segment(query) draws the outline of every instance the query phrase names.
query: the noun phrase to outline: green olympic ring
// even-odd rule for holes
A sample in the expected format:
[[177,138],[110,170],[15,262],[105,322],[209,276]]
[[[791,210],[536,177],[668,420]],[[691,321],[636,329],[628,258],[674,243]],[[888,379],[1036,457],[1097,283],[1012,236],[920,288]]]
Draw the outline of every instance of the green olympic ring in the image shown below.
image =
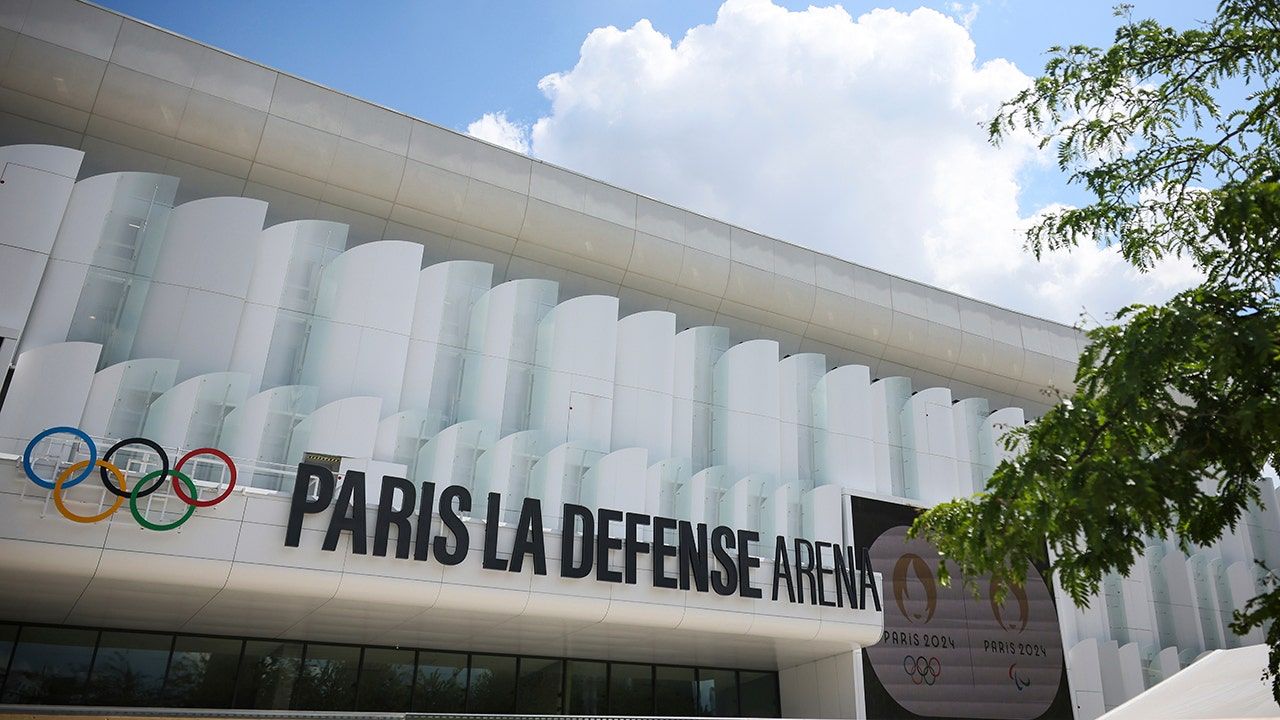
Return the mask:
[[[179,519],[167,524],[154,523],[144,517],[138,507],[137,502],[140,492],[152,478],[159,478],[157,485],[163,484],[164,469],[153,471],[142,477],[130,492],[129,501],[130,511],[137,523],[144,528],[157,531],[166,531],[175,529],[183,524],[192,517],[196,509],[195,505],[187,504],[187,510]],[[186,486],[192,499],[198,499],[198,490],[194,482],[184,473],[175,469],[167,473],[181,480]]]

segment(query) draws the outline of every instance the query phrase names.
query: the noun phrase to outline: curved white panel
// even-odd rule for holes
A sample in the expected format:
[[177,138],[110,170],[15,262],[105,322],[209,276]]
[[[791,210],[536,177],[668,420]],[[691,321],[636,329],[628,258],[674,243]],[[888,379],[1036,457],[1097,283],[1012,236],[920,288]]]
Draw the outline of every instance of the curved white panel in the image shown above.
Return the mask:
[[540,431],[531,430],[511,434],[499,440],[483,452],[477,461],[474,476],[473,497],[477,502],[486,502],[488,492],[501,493],[503,513],[501,520],[513,524],[518,521],[523,500],[530,495],[529,488],[534,467],[551,446]]
[[255,389],[291,384],[297,380],[307,340],[307,324],[311,321],[322,271],[345,248],[349,226],[341,223],[312,220],[304,220],[279,224],[262,231],[230,362],[230,369],[249,374],[251,387]]
[[[474,482],[477,462],[486,450],[498,439],[494,427],[481,421],[465,421],[450,426],[437,434],[423,446],[418,455],[415,476],[416,480],[434,482],[439,490],[448,485],[457,485],[472,489]],[[482,507],[478,511],[474,496],[472,513],[483,512]]]
[[384,412],[390,414],[398,410],[422,253],[422,245],[400,241],[379,241],[358,246],[339,255],[324,270],[300,377],[302,383],[318,386],[322,403],[354,395],[380,397]]
[[812,393],[812,406],[815,426],[814,475],[816,485],[831,485],[867,492],[877,492],[873,435],[870,371],[866,366],[848,365],[831,370],[818,381]]
[[714,380],[716,363],[729,346],[729,328],[714,326],[701,326],[684,330],[676,335],[675,354],[675,378],[674,383],[672,456],[689,458],[691,471],[695,473],[713,464],[712,455],[712,407],[714,403]]
[[740,477],[750,474],[762,474],[776,480],[780,474],[779,423],[779,398],[778,343],[771,340],[751,340],[729,348],[715,364],[712,457],[715,464],[728,466],[732,476]]
[[824,485],[800,494],[797,504],[800,510],[800,521],[797,535],[811,540],[829,542],[837,546],[844,544],[844,522],[846,518],[843,513],[831,513],[830,508],[837,507],[845,502],[842,488],[836,485]]
[[31,346],[68,340],[95,342],[105,345],[100,361],[104,367],[128,358],[132,349],[133,337],[167,224],[179,179],[159,174],[130,172],[99,175],[75,183],[22,343]]
[[356,459],[367,459],[372,456],[376,438],[377,427],[381,412],[381,399],[376,397],[351,397],[334,401],[319,407],[294,427],[290,440],[286,464],[293,465],[301,461],[304,453],[311,452]]
[[718,523],[738,529],[753,530],[759,531],[763,522],[766,501],[777,487],[773,478],[760,474],[752,474],[738,479],[727,487],[720,503]]
[[284,482],[290,475],[290,469],[284,465],[290,457],[290,442],[296,427],[316,409],[316,390],[310,386],[278,386],[262,391],[249,397],[227,415],[223,424],[221,448],[234,458],[244,458],[259,464],[280,464],[280,469],[261,467],[255,468],[252,476],[245,479],[246,485],[275,490],[284,489]]
[[676,315],[663,311],[650,311],[630,315],[618,321],[612,412],[612,450],[638,446],[647,449],[652,457],[663,458],[672,456],[675,382],[675,337]]
[[900,417],[902,409],[911,395],[911,381],[904,377],[889,377],[876,380],[870,385],[876,480],[876,491],[881,494],[918,499],[918,495],[908,494],[904,473],[904,442]]
[[[775,537],[781,535],[789,538],[802,537],[813,540],[827,539],[813,534],[803,534],[803,519],[808,515],[802,512],[801,504],[803,493],[796,483],[785,483],[778,485],[764,485],[760,503],[759,524],[755,529],[760,533],[762,547],[768,548]],[[832,513],[826,512],[826,517],[831,517]],[[810,527],[815,524],[810,517]],[[832,488],[828,493],[836,490]]]
[[729,525],[728,519],[721,517],[722,503],[732,485],[728,468],[724,466],[712,466],[694,474],[686,485],[677,489],[675,501],[676,517],[695,523],[705,522],[709,525]]
[[78,150],[59,146],[30,144],[0,146],[0,168],[4,182],[0,190],[0,243],[6,246],[46,255],[50,254],[84,154]]
[[101,346],[93,343],[71,342],[54,344],[29,350],[19,355],[0,416],[0,452],[21,452],[33,436],[51,426],[79,426],[93,382]]
[[1026,423],[1024,411],[1020,408],[1012,407],[1000,409],[993,412],[987,417],[986,421],[991,433],[994,454],[993,459],[996,466],[1002,461],[1011,458],[1015,452],[1005,448],[1005,435],[1011,430],[1022,427]]
[[480,299],[491,287],[493,266],[488,263],[469,261],[452,261],[432,265],[421,269],[399,407],[423,411],[433,422],[436,432],[456,421],[472,310]]
[[646,506],[652,514],[661,516],[688,519],[687,514],[679,514],[680,498],[682,493],[691,481],[690,461],[684,458],[669,458],[650,465],[646,483],[647,487]]
[[981,491],[995,466],[994,444],[990,424],[986,421],[990,415],[989,403],[986,398],[968,398],[953,402],[952,413],[954,426],[955,454],[958,477],[957,495],[966,496]]
[[176,207],[171,214],[133,344],[132,357],[166,357],[180,360],[178,380],[228,370],[266,211],[266,203],[245,198],[219,197],[193,201]]
[[[15,342],[26,324],[79,168],[83,155],[79,150],[45,145],[13,145],[0,148],[0,177],[4,182],[0,187],[0,287],[5,288],[5,302],[0,304],[0,336],[8,343]],[[9,358],[10,351],[0,353],[0,361]]]
[[373,458],[374,460],[404,465],[406,469],[407,477],[413,477],[419,451],[437,432],[433,422],[428,419],[426,413],[420,410],[405,410],[382,419],[379,423]]
[[555,528],[560,527],[562,508],[565,503],[580,504],[583,499],[585,478],[586,474],[606,453],[573,443],[565,443],[554,448],[545,454],[535,465],[529,481],[529,496],[539,498],[543,503],[544,527]]
[[129,438],[142,434],[152,405],[161,395],[173,387],[178,367],[178,361],[152,358],[120,362],[103,369],[95,375],[80,427],[91,435],[109,438]]
[[959,480],[957,473],[955,428],[953,419],[951,393],[949,389],[935,387],[919,391],[907,400],[901,412],[904,453],[904,472],[905,490],[909,495],[932,504],[949,500],[960,494]]
[[242,373],[223,372],[204,374],[179,383],[165,392],[151,404],[142,433],[162,446],[187,449],[219,445],[225,417],[245,401],[249,394],[249,377]]
[[786,357],[779,362],[780,471],[779,482],[795,483],[801,492],[813,489],[815,482],[815,460],[816,438],[813,408],[813,391],[826,372],[826,357],[815,353],[803,353]]
[[530,427],[542,430],[550,441],[557,444],[572,441],[604,451],[610,447],[613,406],[613,386],[617,344],[617,297],[588,295],[570,299],[558,305],[542,319],[538,331],[536,361],[530,407]]
[[594,510],[604,508],[628,512],[653,514],[651,509],[646,508],[646,480],[648,472],[648,451],[643,448],[629,448],[609,453],[600,458],[588,472],[584,475],[579,496],[581,504]]
[[464,368],[458,418],[468,420],[482,420],[495,426],[504,435],[529,428],[529,407],[539,322],[556,304],[559,284],[546,280],[523,279],[506,282],[491,289],[478,300],[472,312],[467,342],[467,363]]

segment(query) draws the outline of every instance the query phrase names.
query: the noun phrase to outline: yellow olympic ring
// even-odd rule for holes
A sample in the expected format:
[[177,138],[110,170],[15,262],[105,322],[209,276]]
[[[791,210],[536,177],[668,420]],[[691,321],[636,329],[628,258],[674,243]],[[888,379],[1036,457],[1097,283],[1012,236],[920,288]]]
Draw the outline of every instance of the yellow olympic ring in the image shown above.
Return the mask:
[[[73,513],[66,507],[62,495],[62,491],[64,484],[72,474],[89,467],[90,460],[83,460],[67,468],[58,475],[52,490],[52,495],[55,506],[64,517],[75,522],[88,524],[100,521],[108,517],[118,510],[124,501],[124,496],[116,496],[113,504],[106,510],[96,515],[90,516],[84,516]],[[120,468],[102,459],[97,459],[93,464],[109,471],[114,475],[121,489],[125,490],[126,477]]]

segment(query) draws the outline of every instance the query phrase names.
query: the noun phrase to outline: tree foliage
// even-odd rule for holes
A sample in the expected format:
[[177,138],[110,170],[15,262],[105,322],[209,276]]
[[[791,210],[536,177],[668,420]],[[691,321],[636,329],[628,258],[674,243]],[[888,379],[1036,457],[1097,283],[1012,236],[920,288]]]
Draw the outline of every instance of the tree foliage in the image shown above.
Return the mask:
[[[1005,441],[1013,456],[998,466],[983,493],[938,506],[921,517],[912,531],[930,538],[954,567],[969,577],[989,573],[1018,582],[1048,544],[1052,571],[1075,602],[1084,604],[1108,573],[1127,574],[1152,541],[1173,540],[1186,552],[1215,541],[1259,499],[1258,479],[1280,451],[1280,45],[1280,4],[1266,0],[1222,0],[1214,17],[1189,30],[1175,30],[1152,20],[1133,21],[1122,5],[1112,47],[1053,47],[1041,78],[1003,105],[988,127],[992,142],[1027,131],[1055,153],[1060,169],[1091,196],[1089,205],[1047,213],[1027,234],[1027,248],[1038,256],[1084,243],[1113,244],[1128,262],[1145,272],[1162,258],[1177,256],[1193,260],[1204,280],[1163,304],[1127,306],[1108,324],[1089,330],[1072,390],[1058,392],[1058,402],[1036,422],[1010,432]],[[1280,702],[1280,592],[1273,574],[1259,570],[1261,592],[1234,619],[1236,633],[1266,627],[1273,691]]]

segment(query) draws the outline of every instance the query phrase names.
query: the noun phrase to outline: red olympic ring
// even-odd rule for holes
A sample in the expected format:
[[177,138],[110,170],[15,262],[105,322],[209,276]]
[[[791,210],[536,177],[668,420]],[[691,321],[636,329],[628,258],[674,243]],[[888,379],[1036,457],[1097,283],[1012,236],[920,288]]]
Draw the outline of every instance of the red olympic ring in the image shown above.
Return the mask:
[[200,500],[190,497],[182,487],[176,474],[172,476],[172,484],[174,492],[183,502],[196,507],[209,507],[217,504],[229,497],[235,487],[237,480],[237,470],[235,464],[227,454],[217,449],[208,447],[195,449],[182,456],[173,470],[180,471],[185,463],[192,458],[199,455],[212,455],[223,461],[230,471],[230,479],[224,491],[217,496],[209,500]]

